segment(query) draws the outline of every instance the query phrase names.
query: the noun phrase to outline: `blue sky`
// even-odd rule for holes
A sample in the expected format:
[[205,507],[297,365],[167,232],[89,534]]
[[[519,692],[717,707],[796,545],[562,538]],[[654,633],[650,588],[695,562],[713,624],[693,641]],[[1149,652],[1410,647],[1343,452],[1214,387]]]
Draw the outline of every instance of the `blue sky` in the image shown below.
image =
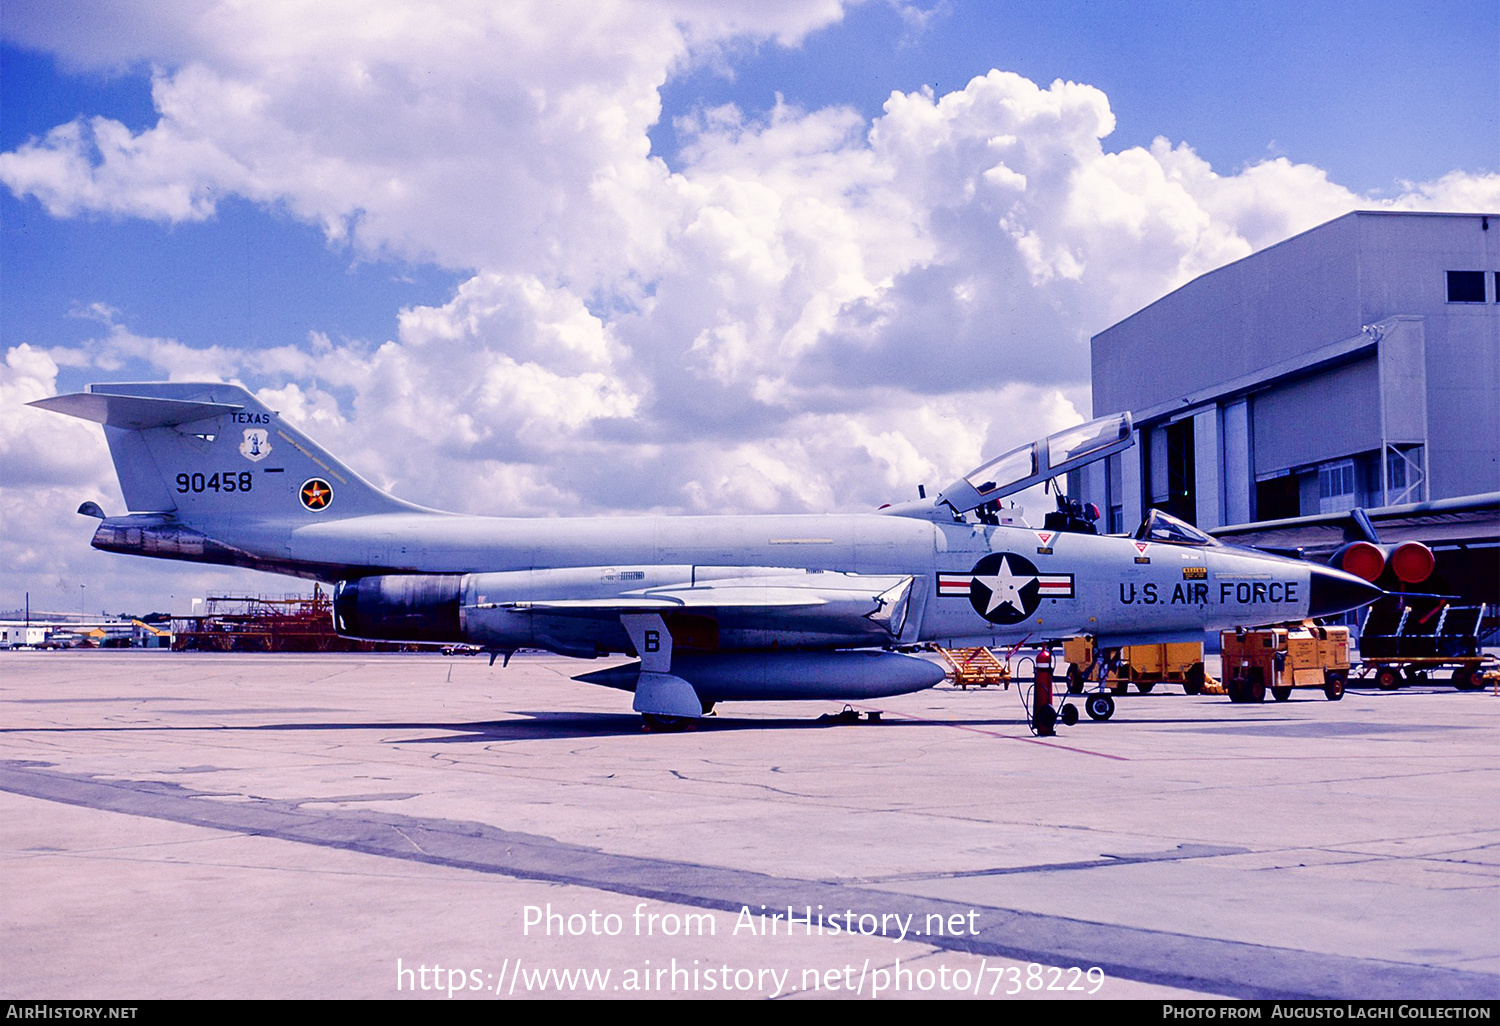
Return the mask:
[[[1231,172],[1275,155],[1315,165],[1350,189],[1379,196],[1453,170],[1492,171],[1500,164],[1500,6],[1492,3],[1206,3],[1159,0],[1113,4],[1076,0],[965,3],[946,0],[917,24],[890,3],[865,3],[793,47],[762,40],[740,42],[666,83],[663,116],[650,133],[653,151],[675,166],[678,144],[672,121],[705,106],[734,103],[751,116],[764,116],[777,99],[807,109],[844,104],[873,119],[893,90],[950,90],[993,68],[1014,71],[1044,85],[1058,78],[1095,85],[1107,94],[1119,126],[1107,141],[1112,149],[1148,145],[1157,135],[1188,144],[1218,170]],[[389,337],[401,306],[444,301],[468,269],[377,259],[326,243],[320,231],[272,205],[228,201],[208,224],[175,224],[106,217],[53,219],[36,203],[0,189],[4,277],[0,279],[0,334],[9,342],[61,343],[87,337],[92,325],[68,314],[79,306],[102,301],[123,312],[135,329],[203,344],[270,345],[316,331],[357,338]],[[140,132],[156,123],[148,62],[68,73],[51,53],[7,43],[0,47],[0,153],[81,115],[107,115]]]
[[[778,91],[790,102],[810,108],[846,102],[872,118],[893,90],[911,91],[924,83],[943,93],[992,68],[1015,71],[1043,85],[1057,78],[1096,85],[1107,94],[1118,121],[1112,147],[1145,145],[1158,135],[1190,144],[1215,167],[1229,172],[1274,155],[1326,168],[1335,180],[1363,192],[1393,191],[1398,179],[1432,179],[1454,169],[1493,170],[1500,161],[1500,6],[1490,3],[1209,3],[1175,0],[1105,3],[1086,0],[1000,2],[937,4],[922,30],[913,29],[889,4],[866,4],[794,48],[761,45],[734,62],[733,81],[706,66],[670,84],[663,94],[669,111],[704,103],[734,102],[749,110],[764,110]],[[653,136],[670,152],[669,118]]]
[[78,501],[120,504],[97,432],[18,405],[98,379],[200,377],[242,380],[376,481],[415,501],[499,513],[860,509],[941,481],[998,449],[1089,415],[1087,337],[1198,274],[1356,207],[1500,207],[1500,7],[1494,4],[943,2],[789,3],[327,4],[298,7],[9,1],[0,16],[0,392],[0,486],[2,607],[25,591],[114,595],[137,604],[183,586],[228,587],[261,578],[138,566],[88,550]]

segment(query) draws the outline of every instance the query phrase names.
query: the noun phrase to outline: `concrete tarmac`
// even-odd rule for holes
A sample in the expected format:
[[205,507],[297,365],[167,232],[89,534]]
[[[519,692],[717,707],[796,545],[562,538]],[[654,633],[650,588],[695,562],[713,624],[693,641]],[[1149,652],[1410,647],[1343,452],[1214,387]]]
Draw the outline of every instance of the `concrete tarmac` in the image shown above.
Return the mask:
[[477,658],[425,655],[214,655],[95,651],[0,655],[0,994],[19,999],[611,997],[986,998],[1500,998],[1500,697],[1439,686],[1349,692],[1340,703],[1300,688],[1289,702],[1244,706],[1166,686],[1119,700],[1115,717],[1032,738],[1016,691],[940,689],[858,705],[884,712],[881,724],[818,725],[836,703],[732,703],[685,734],[644,734],[625,694],[568,679],[606,664],[520,654],[506,669]]

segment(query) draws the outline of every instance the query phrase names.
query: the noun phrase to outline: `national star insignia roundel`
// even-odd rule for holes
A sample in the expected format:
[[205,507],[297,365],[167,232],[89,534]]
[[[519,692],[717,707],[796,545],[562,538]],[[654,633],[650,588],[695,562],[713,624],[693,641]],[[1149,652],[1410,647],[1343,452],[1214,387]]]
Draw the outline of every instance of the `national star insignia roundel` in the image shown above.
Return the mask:
[[1018,623],[1028,618],[1038,607],[1040,600],[1039,574],[1035,564],[1016,553],[1000,552],[984,556],[973,568],[969,597],[976,612],[990,622],[1008,625]]
[[325,509],[330,505],[333,494],[331,487],[326,481],[320,478],[310,478],[302,485],[300,491],[300,499],[303,506],[310,511],[319,512]]

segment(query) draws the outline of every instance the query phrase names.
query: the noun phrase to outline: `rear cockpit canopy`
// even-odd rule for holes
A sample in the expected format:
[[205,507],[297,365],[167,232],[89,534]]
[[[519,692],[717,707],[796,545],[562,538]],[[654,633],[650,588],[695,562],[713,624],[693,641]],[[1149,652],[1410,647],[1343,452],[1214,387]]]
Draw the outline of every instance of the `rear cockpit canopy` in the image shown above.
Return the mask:
[[1120,413],[1092,420],[1019,447],[989,461],[945,487],[938,496],[938,503],[947,503],[956,516],[974,510],[1122,451],[1133,443],[1130,413]]

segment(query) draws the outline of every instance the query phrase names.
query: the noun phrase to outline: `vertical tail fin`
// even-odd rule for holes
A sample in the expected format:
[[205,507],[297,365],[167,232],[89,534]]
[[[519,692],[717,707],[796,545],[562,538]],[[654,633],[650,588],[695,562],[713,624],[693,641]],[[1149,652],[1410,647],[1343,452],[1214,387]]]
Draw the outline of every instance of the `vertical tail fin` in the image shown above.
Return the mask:
[[366,482],[239,386],[205,383],[92,384],[87,392],[57,396],[30,404],[102,424],[127,507],[132,513],[164,513],[185,524],[224,519],[273,518],[293,521],[416,510]]

